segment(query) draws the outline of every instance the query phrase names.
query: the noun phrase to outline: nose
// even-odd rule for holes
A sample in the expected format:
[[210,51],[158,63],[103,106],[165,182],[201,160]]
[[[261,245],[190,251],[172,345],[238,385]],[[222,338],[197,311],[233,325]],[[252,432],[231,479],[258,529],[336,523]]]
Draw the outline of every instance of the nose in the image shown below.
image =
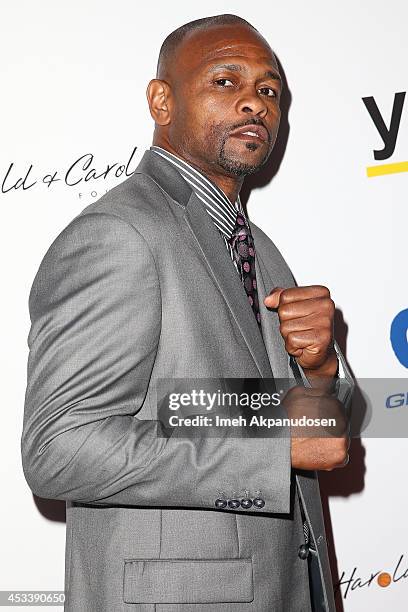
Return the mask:
[[260,118],[264,118],[268,112],[268,108],[266,104],[265,99],[258,94],[256,90],[247,88],[242,94],[237,102],[237,111],[240,113],[253,114],[259,116]]

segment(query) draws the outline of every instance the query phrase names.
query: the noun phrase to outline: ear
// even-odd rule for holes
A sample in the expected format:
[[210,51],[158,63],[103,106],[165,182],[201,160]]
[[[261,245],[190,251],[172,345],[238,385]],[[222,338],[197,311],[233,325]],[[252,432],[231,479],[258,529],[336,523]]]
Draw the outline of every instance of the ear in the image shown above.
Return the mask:
[[148,101],[150,113],[156,124],[163,126],[169,124],[171,120],[171,115],[170,111],[171,107],[171,90],[170,86],[165,80],[153,79],[149,82],[146,93]]

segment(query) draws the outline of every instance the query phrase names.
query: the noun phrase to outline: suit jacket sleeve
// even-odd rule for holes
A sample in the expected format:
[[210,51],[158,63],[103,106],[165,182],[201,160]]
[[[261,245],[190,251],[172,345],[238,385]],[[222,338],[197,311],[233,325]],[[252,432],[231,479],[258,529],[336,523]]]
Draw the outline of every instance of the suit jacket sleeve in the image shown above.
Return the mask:
[[31,327],[28,339],[29,351],[22,445],[23,467],[26,479],[33,492],[42,497],[98,504],[110,504],[212,508],[221,490],[225,493],[260,490],[266,503],[261,512],[290,512],[290,441],[287,437],[278,439],[232,438],[164,438],[157,435],[158,421],[137,418],[145,399],[160,340],[161,308],[160,283],[155,261],[146,241],[135,227],[113,214],[89,212],[77,217],[61,232],[44,256],[32,286],[29,301]]

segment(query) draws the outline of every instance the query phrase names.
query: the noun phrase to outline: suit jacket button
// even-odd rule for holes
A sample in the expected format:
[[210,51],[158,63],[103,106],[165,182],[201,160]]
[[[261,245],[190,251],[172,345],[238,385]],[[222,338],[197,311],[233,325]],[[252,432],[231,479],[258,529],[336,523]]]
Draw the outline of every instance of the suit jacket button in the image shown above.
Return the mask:
[[221,509],[226,507],[227,506],[227,502],[225,499],[219,498],[215,500],[215,507]]
[[243,498],[245,499],[241,499],[241,507],[245,509],[249,509],[252,505],[252,500],[248,498]]
[[265,506],[265,500],[259,497],[258,497],[253,500],[253,505],[257,508],[261,508]]
[[240,501],[237,499],[230,499],[228,502],[228,506],[233,509],[235,509],[239,507],[240,505]]
[[304,560],[305,559],[308,557],[309,553],[309,547],[307,544],[303,544],[299,546],[298,554],[299,558]]

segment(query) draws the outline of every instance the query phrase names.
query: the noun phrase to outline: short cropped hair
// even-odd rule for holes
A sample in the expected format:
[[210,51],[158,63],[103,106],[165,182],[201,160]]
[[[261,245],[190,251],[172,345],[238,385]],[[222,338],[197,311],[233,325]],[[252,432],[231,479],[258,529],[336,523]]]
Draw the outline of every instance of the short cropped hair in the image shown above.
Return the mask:
[[168,35],[162,44],[159,54],[156,74],[156,78],[160,78],[163,67],[171,60],[178,47],[185,37],[191,32],[198,29],[207,30],[214,26],[233,25],[244,25],[250,28],[256,32],[259,32],[254,26],[244,19],[238,16],[231,14],[223,14],[199,19],[186,23],[175,30]]

